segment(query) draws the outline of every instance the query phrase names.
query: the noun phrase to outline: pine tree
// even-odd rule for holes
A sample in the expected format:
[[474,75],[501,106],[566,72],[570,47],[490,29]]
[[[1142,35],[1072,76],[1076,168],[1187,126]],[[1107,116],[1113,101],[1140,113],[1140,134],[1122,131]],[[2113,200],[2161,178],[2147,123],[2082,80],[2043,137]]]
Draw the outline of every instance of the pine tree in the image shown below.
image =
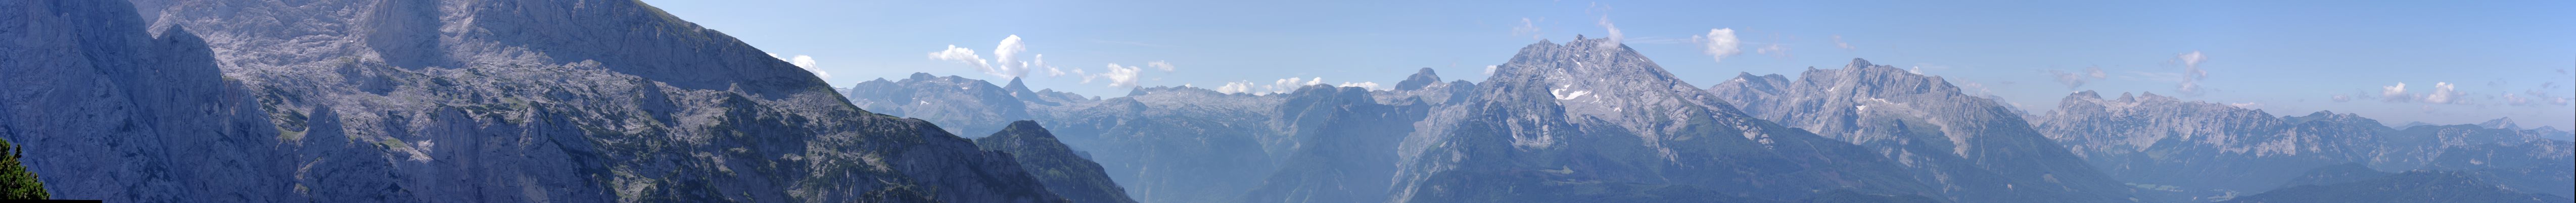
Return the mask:
[[42,182],[38,180],[36,175],[20,163],[22,155],[18,147],[5,140],[0,140],[0,151],[6,151],[6,155],[0,155],[0,199],[49,199],[49,194],[45,189]]

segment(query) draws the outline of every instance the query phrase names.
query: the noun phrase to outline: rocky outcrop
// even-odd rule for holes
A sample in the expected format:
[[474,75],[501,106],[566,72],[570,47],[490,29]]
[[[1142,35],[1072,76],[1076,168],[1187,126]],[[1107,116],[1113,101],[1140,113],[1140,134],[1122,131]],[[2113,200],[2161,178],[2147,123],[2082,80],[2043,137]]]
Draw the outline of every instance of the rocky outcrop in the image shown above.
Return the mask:
[[1063,144],[1035,121],[1015,121],[995,134],[976,139],[976,143],[981,149],[1012,154],[1019,164],[1046,185],[1049,190],[1075,203],[1134,203],[1123,189],[1106,175],[1099,164],[1090,161],[1078,152]]
[[1817,135],[1867,147],[1914,170],[1919,181],[1944,186],[1945,197],[1957,202],[2129,202],[2129,188],[2101,173],[2031,127],[2019,113],[1991,99],[1969,95],[1940,77],[1917,74],[1891,66],[1877,65],[1857,58],[1841,69],[1808,69],[1795,81],[1779,75],[1754,76],[1748,73],[1710,88],[1715,95],[1760,118],[1811,131]]
[[1849,189],[1870,193],[1935,194],[1933,186],[1914,181],[1900,166],[1862,148],[1752,117],[1703,90],[1679,81],[1643,56],[1607,39],[1578,39],[1562,45],[1544,42],[1527,46],[1482,83],[1454,113],[1434,113],[1427,127],[1406,138],[1390,202],[1552,202],[1612,199],[1643,202],[1700,201],[1716,198],[1788,200],[1805,198],[1820,190]]
[[[1004,153],[986,151],[927,122],[875,114],[854,108],[812,75],[721,34],[678,19],[635,1],[239,1],[143,0],[138,2],[41,0],[0,2],[1,52],[11,54],[0,78],[0,134],[27,147],[28,165],[56,190],[53,197],[121,202],[755,202],[1061,202]],[[134,13],[143,4],[156,13]]]
[[[364,161],[385,154],[386,148],[363,141],[347,144],[330,131],[322,135],[284,134],[261,108],[258,89],[247,88],[242,80],[224,74],[206,39],[192,29],[164,27],[149,30],[132,5],[122,1],[29,0],[0,2],[0,56],[0,95],[0,135],[24,150],[21,162],[45,184],[53,199],[100,199],[119,202],[276,202],[329,200],[298,195],[295,185],[321,174],[296,172],[303,168],[337,169],[391,167],[383,161]],[[367,185],[368,195],[405,196],[403,189],[363,181],[386,181],[386,174],[368,174],[375,179],[343,181],[353,185]],[[313,142],[331,142],[329,147],[297,148],[304,136]],[[357,161],[316,160],[344,157]]]
[[2574,163],[2564,141],[2546,140],[2526,130],[2493,129],[2472,125],[2418,125],[2396,130],[2357,115],[2320,112],[2307,115],[2277,117],[2261,111],[2199,101],[2186,101],[2154,94],[2134,95],[2124,93],[2116,99],[2106,99],[2088,90],[2068,96],[2060,107],[2036,123],[2041,131],[2117,179],[2182,195],[2184,199],[2209,199],[2248,194],[2276,188],[2310,169],[2342,163],[2360,163],[2379,170],[2399,171],[2425,169],[2467,172],[2488,169],[2523,171],[2507,173],[2484,173],[2492,183],[2528,188],[2565,188],[2568,183],[2539,183],[2507,180],[2566,180],[2569,167],[2544,168],[2535,166]]
[[1366,202],[1381,201],[1389,189],[1387,183],[1395,174],[1396,146],[1405,135],[1413,131],[1413,124],[1423,119],[1430,106],[1421,104],[1397,106],[1377,103],[1367,89],[1352,87],[1309,86],[1287,95],[1287,100],[1278,107],[1286,136],[1294,139],[1278,169],[1236,202]]
[[[916,73],[901,81],[888,81],[882,78],[855,84],[846,96],[852,104],[871,111],[896,116],[922,119],[941,124],[948,132],[962,134],[969,132],[991,132],[999,130],[1012,121],[1029,119],[1027,103],[1022,100],[1018,93],[981,80],[973,80],[955,76],[937,77],[924,73]],[[921,105],[938,102],[942,105]]]

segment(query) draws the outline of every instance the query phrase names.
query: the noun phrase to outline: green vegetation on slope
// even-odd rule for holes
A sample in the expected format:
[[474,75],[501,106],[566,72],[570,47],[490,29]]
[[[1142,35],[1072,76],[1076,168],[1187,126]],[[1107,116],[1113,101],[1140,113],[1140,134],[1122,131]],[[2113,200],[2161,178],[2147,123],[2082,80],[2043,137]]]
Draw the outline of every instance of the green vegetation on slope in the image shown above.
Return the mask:
[[0,199],[49,199],[49,194],[45,189],[42,182],[37,179],[36,175],[20,163],[21,152],[16,146],[5,140],[0,140],[0,151],[6,151],[5,156],[0,156]]

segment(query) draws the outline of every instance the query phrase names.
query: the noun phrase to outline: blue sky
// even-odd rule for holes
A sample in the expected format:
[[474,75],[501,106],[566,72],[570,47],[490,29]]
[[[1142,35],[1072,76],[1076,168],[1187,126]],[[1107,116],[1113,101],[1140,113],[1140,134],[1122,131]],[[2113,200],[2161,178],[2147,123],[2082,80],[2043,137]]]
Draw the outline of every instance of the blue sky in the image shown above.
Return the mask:
[[[2567,101],[2576,93],[2576,26],[2576,1],[2477,1],[2473,3],[2393,1],[1947,2],[1915,1],[1326,1],[1251,2],[1225,1],[969,1],[645,0],[677,16],[726,33],[783,58],[804,55],[837,87],[878,78],[899,79],[915,71],[1006,82],[1009,66],[995,52],[1010,35],[1020,38],[1012,61],[1027,62],[1025,79],[1031,86],[1102,96],[1124,95],[1127,88],[1114,85],[1221,87],[1229,83],[1249,83],[1255,92],[1288,78],[1323,78],[1323,83],[1372,82],[1389,86],[1417,68],[1435,68],[1445,79],[1481,81],[1485,66],[1503,63],[1520,47],[1538,41],[1607,36],[1615,26],[1625,42],[1693,85],[1708,86],[1742,73],[1795,75],[1808,67],[1839,68],[1854,58],[1920,70],[1981,93],[1998,95],[2028,111],[2046,112],[2071,91],[2146,92],[2263,109],[2276,115],[2302,115],[2321,110],[2361,114],[2387,122],[2472,123],[2509,116],[2527,127],[2576,125],[2576,108]],[[1732,31],[1735,53],[1721,58],[1711,52],[1713,28]],[[937,52],[952,51],[948,59],[964,59],[968,50],[987,65],[938,58]],[[1048,66],[1067,74],[1049,75]],[[2201,60],[2184,59],[2197,52]]]

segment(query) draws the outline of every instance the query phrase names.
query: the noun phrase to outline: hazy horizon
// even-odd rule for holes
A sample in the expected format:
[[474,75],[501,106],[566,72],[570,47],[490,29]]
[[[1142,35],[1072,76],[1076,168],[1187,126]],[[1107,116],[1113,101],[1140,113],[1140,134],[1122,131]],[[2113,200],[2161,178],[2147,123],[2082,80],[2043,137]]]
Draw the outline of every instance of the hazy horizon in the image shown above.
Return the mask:
[[[968,2],[852,2],[792,0],[718,1],[646,1],[687,20],[727,33],[791,62],[800,56],[837,88],[876,78],[901,79],[914,71],[1002,82],[1017,74],[1032,86],[1098,96],[1123,95],[1130,86],[1191,86],[1213,89],[1239,83],[1256,92],[1321,78],[1321,84],[1372,83],[1387,87],[1419,68],[1435,68],[1447,80],[1482,81],[1485,66],[1502,63],[1521,47],[1542,40],[1561,42],[1580,36],[1620,38],[1694,86],[1713,85],[1742,73],[1796,76],[1807,68],[1834,69],[1857,57],[1939,76],[1982,95],[1996,95],[2029,112],[2046,113],[2070,92],[2150,93],[2265,110],[2277,117],[2323,111],[2361,114],[2393,125],[2405,123],[2472,124],[2508,116],[2526,127],[2576,128],[2576,108],[2570,108],[2570,96],[2575,96],[2576,38],[2576,15],[2548,9],[2576,7],[2572,2],[2532,1],[2478,2],[2056,2],[2023,4],[1992,2],[1659,2],[1655,1],[1399,2],[1076,2],[1042,1]],[[1014,36],[1019,50],[1006,59],[995,50]]]

